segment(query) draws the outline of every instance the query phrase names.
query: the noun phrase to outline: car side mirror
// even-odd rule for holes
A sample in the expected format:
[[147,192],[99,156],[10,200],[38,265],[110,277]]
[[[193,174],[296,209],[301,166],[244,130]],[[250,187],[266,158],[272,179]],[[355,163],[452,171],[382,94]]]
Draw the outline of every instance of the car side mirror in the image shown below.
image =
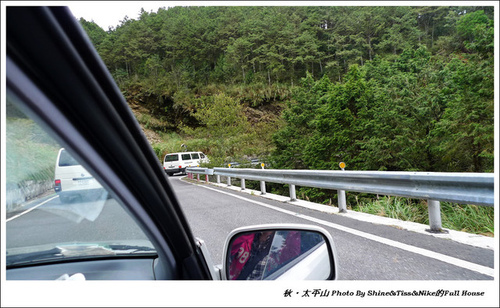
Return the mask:
[[316,226],[288,224],[287,225],[271,224],[239,228],[230,233],[226,241],[224,255],[224,262],[222,270],[223,279],[231,280],[335,280],[337,276],[336,253],[332,237],[325,229]]

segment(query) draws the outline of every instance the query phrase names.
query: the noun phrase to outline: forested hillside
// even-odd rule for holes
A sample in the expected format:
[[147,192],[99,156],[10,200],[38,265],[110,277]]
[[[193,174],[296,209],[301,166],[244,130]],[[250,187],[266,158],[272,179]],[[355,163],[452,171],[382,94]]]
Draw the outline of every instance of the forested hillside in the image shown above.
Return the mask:
[[282,7],[177,7],[141,13],[137,20],[126,18],[114,28],[102,29],[91,21],[80,21],[144,127],[159,134],[150,140],[159,157],[167,152],[180,151],[180,144],[187,144],[189,149],[205,151],[216,165],[246,156],[259,156],[276,168],[338,169],[338,161],[345,161],[349,170],[395,170],[493,172],[494,118],[494,62],[493,7]]

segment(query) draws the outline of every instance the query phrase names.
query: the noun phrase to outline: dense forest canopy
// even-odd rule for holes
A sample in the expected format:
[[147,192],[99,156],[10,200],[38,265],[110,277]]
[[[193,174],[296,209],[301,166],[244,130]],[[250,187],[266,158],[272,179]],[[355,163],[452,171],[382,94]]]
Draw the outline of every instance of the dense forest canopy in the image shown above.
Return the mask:
[[[338,161],[345,161],[349,170],[393,170],[494,172],[494,38],[493,7],[406,6],[368,7],[327,6],[221,7],[176,7],[150,12],[141,11],[137,21],[125,17],[117,27],[104,30],[91,21],[79,20],[113,76],[129,101],[148,103],[155,116],[163,123],[162,129],[191,137],[192,144],[216,158],[235,157],[239,155],[265,155],[274,168],[338,169]],[[265,111],[276,114],[276,118],[266,116]]]

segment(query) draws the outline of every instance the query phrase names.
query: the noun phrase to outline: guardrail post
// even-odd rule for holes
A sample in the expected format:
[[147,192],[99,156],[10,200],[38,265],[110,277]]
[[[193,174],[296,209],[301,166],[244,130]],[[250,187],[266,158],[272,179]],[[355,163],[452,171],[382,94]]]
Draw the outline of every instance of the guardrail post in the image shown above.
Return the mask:
[[[231,177],[228,176],[227,179],[227,186],[231,186]],[[231,164],[228,164],[228,167],[231,168]]]
[[[262,195],[266,194],[266,190],[265,181],[260,181],[261,192],[261,196]],[[265,164],[263,163],[261,163],[262,170],[263,169],[264,169]]]
[[220,175],[217,174],[216,177],[217,184],[220,184]]
[[200,177],[198,173],[197,175],[197,181],[199,182],[200,181]]
[[[346,198],[345,191],[343,190],[338,190],[338,203],[339,213],[347,213],[346,204]],[[339,165],[342,171],[345,171],[345,166],[346,166],[344,162],[340,162]]]
[[245,190],[246,186],[245,188],[245,180],[243,177],[241,180],[241,190]]
[[296,199],[296,194],[295,185],[291,184],[289,186],[290,197],[290,201],[295,201]]
[[338,202],[339,212],[342,213],[347,213],[346,204],[346,198],[345,191],[343,190],[338,190]]
[[208,184],[209,180],[209,177],[207,173],[205,176],[205,180]]
[[441,217],[440,206],[440,202],[435,200],[428,200],[428,207],[429,223],[430,227],[431,228],[426,231],[437,233],[439,233],[443,232],[442,227]]

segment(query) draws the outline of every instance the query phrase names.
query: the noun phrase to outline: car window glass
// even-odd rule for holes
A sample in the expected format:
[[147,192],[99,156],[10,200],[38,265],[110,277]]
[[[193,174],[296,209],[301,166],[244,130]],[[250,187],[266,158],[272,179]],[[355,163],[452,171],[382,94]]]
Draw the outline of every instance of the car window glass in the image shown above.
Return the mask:
[[190,154],[182,154],[182,160],[190,160],[191,158]]
[[62,167],[65,166],[75,166],[80,164],[71,156],[68,151],[61,151],[60,156],[58,162],[58,166]]
[[191,153],[192,159],[199,159],[199,157],[198,153],[193,153],[192,155]]
[[167,162],[178,161],[179,160],[178,155],[179,154],[170,154],[165,156],[165,162]]
[[112,257],[140,254],[155,255],[154,247],[141,229],[120,204],[101,183],[76,160],[69,150],[65,149],[34,122],[23,114],[8,102],[6,116],[6,207],[7,211],[6,236],[6,257],[7,265],[22,264],[84,258],[91,256]]

